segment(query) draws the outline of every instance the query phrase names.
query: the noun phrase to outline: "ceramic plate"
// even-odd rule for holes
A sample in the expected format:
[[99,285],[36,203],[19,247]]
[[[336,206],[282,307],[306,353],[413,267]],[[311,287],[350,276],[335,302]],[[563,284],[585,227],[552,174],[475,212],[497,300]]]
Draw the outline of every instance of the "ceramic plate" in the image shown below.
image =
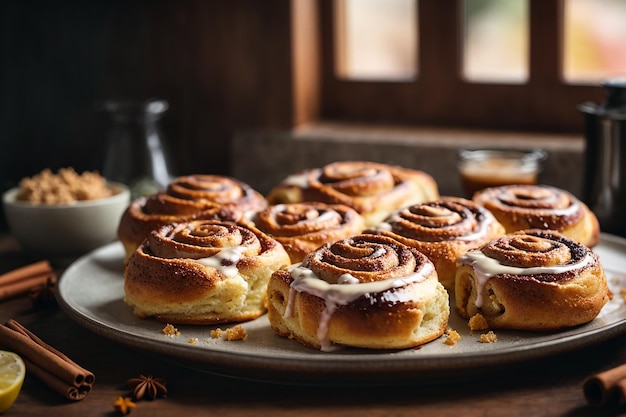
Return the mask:
[[58,299],[63,310],[77,322],[94,332],[124,344],[174,360],[183,365],[218,374],[267,381],[313,384],[317,383],[348,384],[407,382],[413,383],[441,381],[451,377],[474,377],[485,370],[545,357],[595,344],[626,332],[626,306],[619,290],[626,287],[626,240],[610,235],[602,235],[601,243],[594,249],[599,255],[615,297],[604,308],[598,317],[588,324],[562,331],[547,333],[497,331],[497,343],[479,343],[480,332],[470,332],[466,322],[452,310],[449,327],[458,331],[462,338],[455,346],[445,345],[442,338],[415,349],[392,351],[378,351],[349,348],[332,352],[323,352],[302,346],[295,341],[276,336],[271,329],[266,315],[243,325],[249,337],[243,341],[225,341],[210,338],[210,329],[229,326],[176,326],[181,334],[173,337],[163,334],[164,324],[152,319],[137,319],[123,300],[123,247],[118,241],[96,250],[74,262],[61,277],[58,287]]

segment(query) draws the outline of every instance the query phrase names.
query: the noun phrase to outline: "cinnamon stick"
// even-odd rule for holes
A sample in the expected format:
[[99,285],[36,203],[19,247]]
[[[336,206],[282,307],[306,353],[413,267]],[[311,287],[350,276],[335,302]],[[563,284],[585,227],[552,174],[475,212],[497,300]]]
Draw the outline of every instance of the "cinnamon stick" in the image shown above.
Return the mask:
[[48,261],[44,260],[22,267],[16,269],[0,275],[0,299],[4,299],[28,292],[33,289],[46,284],[49,279],[56,280],[56,276]]
[[591,376],[584,382],[583,388],[585,397],[589,404],[600,407],[611,401],[616,401],[620,404],[626,403],[626,364],[622,365]]
[[0,344],[22,356],[29,371],[54,390],[70,400],[81,400],[86,397],[95,381],[95,377],[93,373],[81,367],[61,352],[47,344],[15,320],[9,320],[4,326],[0,326]]

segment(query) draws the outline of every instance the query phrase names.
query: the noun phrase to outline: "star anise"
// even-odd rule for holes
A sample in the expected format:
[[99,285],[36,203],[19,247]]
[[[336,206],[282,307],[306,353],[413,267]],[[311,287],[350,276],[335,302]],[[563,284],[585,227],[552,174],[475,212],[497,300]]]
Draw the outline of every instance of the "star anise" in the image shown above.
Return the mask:
[[53,308],[57,306],[56,295],[55,297],[57,279],[55,275],[53,274],[47,278],[46,283],[34,288],[30,291],[29,295],[33,303],[34,307],[39,308]]
[[116,410],[123,415],[127,415],[132,409],[136,407],[136,405],[130,398],[126,397],[119,396],[115,401],[113,404],[114,409]]
[[141,374],[139,377],[128,379],[128,385],[133,391],[133,398],[137,401],[145,398],[151,400],[153,400],[158,397],[163,397],[167,395],[166,381],[161,378],[155,378],[150,375],[146,376]]

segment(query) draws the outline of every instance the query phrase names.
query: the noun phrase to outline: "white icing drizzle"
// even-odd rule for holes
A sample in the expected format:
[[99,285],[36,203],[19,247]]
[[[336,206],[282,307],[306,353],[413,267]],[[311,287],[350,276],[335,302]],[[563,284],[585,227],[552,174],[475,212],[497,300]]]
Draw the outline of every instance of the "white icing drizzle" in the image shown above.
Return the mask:
[[414,298],[412,294],[399,291],[391,293],[385,293],[393,288],[400,288],[412,283],[418,282],[431,273],[434,267],[431,263],[426,263],[420,270],[405,277],[396,277],[379,281],[362,283],[355,277],[347,273],[340,276],[336,284],[329,283],[319,278],[311,269],[303,267],[301,263],[297,263],[288,268],[293,280],[291,284],[289,298],[284,317],[293,317],[293,305],[296,292],[304,292],[323,299],[325,303],[325,308],[321,315],[317,331],[317,337],[321,345],[321,351],[327,351],[332,350],[332,344],[327,337],[329,321],[338,307],[346,305],[364,295],[384,293],[384,300],[392,303],[410,301]]
[[348,273],[345,273],[340,276],[338,280],[338,284],[357,284],[361,282],[357,278],[352,275]]
[[241,258],[245,248],[240,246],[226,248],[212,256],[204,258],[200,258],[196,260],[200,264],[214,268],[223,273],[227,278],[231,278],[235,276],[239,273],[237,266],[237,264]]
[[523,275],[554,274],[558,274],[582,268],[589,264],[593,259],[588,252],[585,257],[576,263],[543,267],[518,267],[502,265],[498,260],[488,257],[479,250],[471,250],[459,259],[459,263],[470,265],[474,269],[476,282],[476,290],[477,294],[475,304],[480,309],[483,305],[483,291],[485,283],[492,277],[500,274]]

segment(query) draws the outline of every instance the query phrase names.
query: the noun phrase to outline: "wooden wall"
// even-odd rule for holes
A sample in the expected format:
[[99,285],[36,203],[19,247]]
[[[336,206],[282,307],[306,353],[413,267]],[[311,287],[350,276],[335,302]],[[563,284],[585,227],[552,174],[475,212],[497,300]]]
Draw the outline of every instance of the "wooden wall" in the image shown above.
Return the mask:
[[292,82],[289,0],[238,0],[224,1],[202,0],[57,0],[53,1],[9,0],[0,3],[0,184],[3,190],[15,184],[21,177],[33,174],[46,167],[72,166],[81,171],[98,167],[106,119],[94,110],[94,102],[108,98],[162,98],[169,102],[170,108],[163,118],[162,127],[173,152],[178,173],[230,173],[229,148],[234,131],[250,129],[290,127],[294,118]]

